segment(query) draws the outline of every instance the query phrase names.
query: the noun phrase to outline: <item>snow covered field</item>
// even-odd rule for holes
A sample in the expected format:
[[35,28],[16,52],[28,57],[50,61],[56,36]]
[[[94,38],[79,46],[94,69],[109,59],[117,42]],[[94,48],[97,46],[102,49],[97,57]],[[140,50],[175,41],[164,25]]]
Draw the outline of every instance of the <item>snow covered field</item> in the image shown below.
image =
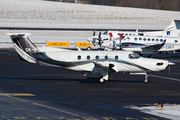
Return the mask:
[[176,19],[180,19],[180,12],[170,11],[153,10],[122,7],[114,7],[106,6],[90,5],[76,4],[70,3],[54,2],[39,0],[1,0],[0,9],[0,27],[27,27],[60,28],[82,28],[115,29],[163,29],[169,24],[171,20]]

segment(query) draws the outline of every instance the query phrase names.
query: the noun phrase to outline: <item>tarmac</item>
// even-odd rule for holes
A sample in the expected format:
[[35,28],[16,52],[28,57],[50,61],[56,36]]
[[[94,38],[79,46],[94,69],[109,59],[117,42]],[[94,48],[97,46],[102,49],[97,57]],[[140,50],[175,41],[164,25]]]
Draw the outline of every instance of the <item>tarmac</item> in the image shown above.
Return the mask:
[[157,103],[165,103],[180,104],[180,58],[180,53],[170,54],[154,54],[154,58],[166,59],[176,63],[176,65],[166,69],[166,70],[160,72],[150,73],[148,78],[149,82],[143,84],[144,76],[132,76],[127,73],[118,73],[112,74],[109,81],[105,83],[98,83],[98,77],[100,76],[89,74],[85,78],[83,72],[76,72],[60,68],[48,67],[40,66],[19,60],[17,53],[13,50],[0,50],[0,116],[0,120],[15,120],[19,119],[36,120],[48,120],[46,119],[55,120],[129,120],[167,120],[167,119],[160,117],[143,113],[137,110],[133,110],[127,107],[136,105],[137,106],[153,105]]

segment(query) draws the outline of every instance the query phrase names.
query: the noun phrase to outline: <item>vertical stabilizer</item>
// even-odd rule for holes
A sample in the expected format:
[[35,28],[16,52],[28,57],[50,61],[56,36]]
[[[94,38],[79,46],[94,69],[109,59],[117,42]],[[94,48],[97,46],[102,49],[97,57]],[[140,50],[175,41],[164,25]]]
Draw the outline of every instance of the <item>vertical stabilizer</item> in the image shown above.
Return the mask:
[[163,31],[162,36],[165,37],[169,37],[167,36],[172,37],[180,37],[180,20],[172,20],[171,24]]
[[18,54],[25,60],[32,63],[36,63],[36,60],[33,56],[33,54],[38,52],[38,51],[37,47],[33,44],[27,36],[31,34],[23,33],[11,33],[6,35],[10,35],[11,38],[16,51],[17,51]]

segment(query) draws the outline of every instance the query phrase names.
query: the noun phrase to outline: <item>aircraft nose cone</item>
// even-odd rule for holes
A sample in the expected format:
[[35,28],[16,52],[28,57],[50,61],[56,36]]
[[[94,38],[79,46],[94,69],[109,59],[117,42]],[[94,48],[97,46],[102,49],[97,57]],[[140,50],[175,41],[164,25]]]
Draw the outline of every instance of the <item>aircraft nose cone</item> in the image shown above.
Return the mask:
[[168,62],[168,65],[175,65],[175,63],[173,62]]

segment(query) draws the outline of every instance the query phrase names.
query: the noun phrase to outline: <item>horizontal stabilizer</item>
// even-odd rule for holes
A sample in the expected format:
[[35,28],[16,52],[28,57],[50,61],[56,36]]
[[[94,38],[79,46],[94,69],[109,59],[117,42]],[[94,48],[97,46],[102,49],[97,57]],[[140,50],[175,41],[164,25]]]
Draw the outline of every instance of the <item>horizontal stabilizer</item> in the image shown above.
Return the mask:
[[32,34],[28,33],[7,33],[4,35],[13,36],[30,36]]

